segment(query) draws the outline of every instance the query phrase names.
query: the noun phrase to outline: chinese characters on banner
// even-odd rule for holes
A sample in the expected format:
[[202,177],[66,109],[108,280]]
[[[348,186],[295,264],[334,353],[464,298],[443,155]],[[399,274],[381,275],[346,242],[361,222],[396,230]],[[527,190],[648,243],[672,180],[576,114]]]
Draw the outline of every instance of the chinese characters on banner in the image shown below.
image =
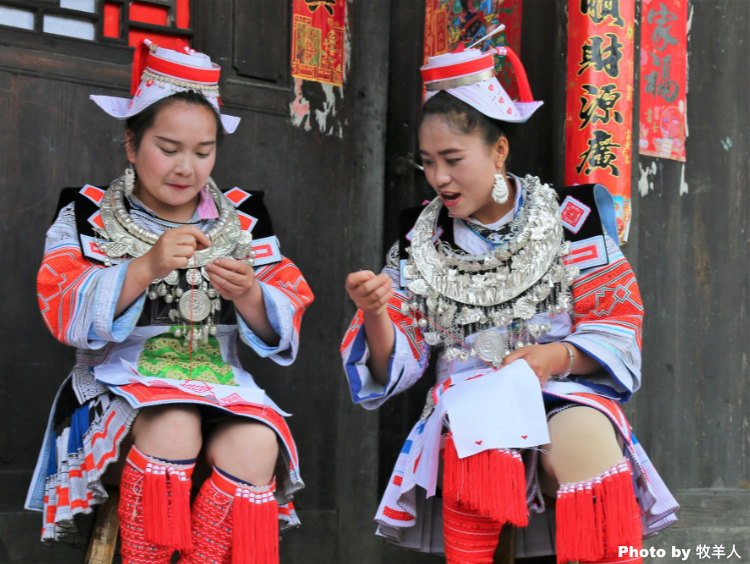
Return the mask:
[[621,244],[627,242],[631,213],[631,171],[634,35],[635,0],[568,0],[568,23],[565,181],[566,185],[596,183],[604,185],[613,195],[616,208],[618,233]]
[[291,71],[293,77],[330,84],[337,86],[343,86],[345,55],[346,0],[293,0],[292,52]]
[[686,105],[686,88],[687,74],[686,61],[688,9],[687,0],[642,0],[641,27],[641,56],[639,152],[644,155],[685,161]]
[[[516,53],[520,53],[522,0],[425,0],[425,19],[424,52],[425,62],[428,57],[452,51],[462,42],[467,47],[501,24],[506,26],[504,30],[476,47],[485,50],[492,46],[510,46]],[[517,88],[511,65],[502,58],[496,58],[496,71],[501,84],[511,96],[517,97]]]

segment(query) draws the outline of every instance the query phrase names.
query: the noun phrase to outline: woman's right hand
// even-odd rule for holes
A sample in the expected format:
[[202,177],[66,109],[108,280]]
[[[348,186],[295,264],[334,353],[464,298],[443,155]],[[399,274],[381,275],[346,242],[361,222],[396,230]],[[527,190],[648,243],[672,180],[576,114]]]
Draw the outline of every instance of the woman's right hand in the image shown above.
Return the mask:
[[364,313],[364,323],[370,354],[367,364],[374,379],[384,385],[389,381],[389,365],[395,342],[395,335],[393,325],[385,307],[393,296],[392,281],[390,277],[384,273],[377,275],[370,271],[363,270],[351,273],[346,278],[345,286],[351,299]]
[[210,246],[210,240],[207,235],[194,226],[187,225],[170,229],[163,233],[150,250],[144,254],[132,260],[127,270],[115,308],[115,317],[119,315],[142,294],[154,280],[166,277],[173,270],[186,267],[196,251]]
[[152,281],[166,276],[175,269],[188,267],[189,259],[198,251],[209,247],[211,243],[207,235],[195,226],[189,225],[184,225],[165,231],[149,251],[143,255],[143,262]]
[[376,275],[371,271],[367,270],[362,270],[348,274],[346,279],[345,286],[350,298],[355,304],[359,308],[367,315],[378,315],[384,313],[387,304],[393,296],[392,283],[391,279],[387,274],[383,273]]

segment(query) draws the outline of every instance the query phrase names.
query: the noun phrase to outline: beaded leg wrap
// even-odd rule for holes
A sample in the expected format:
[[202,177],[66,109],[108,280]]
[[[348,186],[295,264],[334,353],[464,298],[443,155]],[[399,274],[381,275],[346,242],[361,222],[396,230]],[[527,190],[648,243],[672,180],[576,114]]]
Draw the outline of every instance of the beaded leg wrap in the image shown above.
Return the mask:
[[189,504],[193,463],[182,464],[172,463],[146,456],[134,446],[128,455],[121,481],[121,499],[119,509],[121,523],[122,553],[127,562],[168,562],[174,550],[188,548],[191,540]]
[[492,563],[494,554],[499,540],[502,524],[488,517],[473,512],[464,508],[457,502],[443,498],[443,527],[446,564]]
[[451,435],[449,433],[443,453],[443,498],[456,503],[466,512],[487,516],[502,525],[507,522],[517,526],[524,527],[528,525],[528,510],[526,500],[526,482],[523,462],[518,452],[508,449],[484,451],[459,460]]
[[279,564],[278,506],[274,497],[275,481],[267,486],[259,487],[231,479],[214,467],[212,475],[203,485],[193,505],[192,525],[193,529],[193,550],[182,552],[180,564]]
[[561,484],[557,492],[556,509],[557,528],[556,532],[557,558],[558,563],[574,561],[585,562],[642,562],[641,558],[626,557],[621,559],[618,555],[619,547],[632,548],[634,553],[642,547],[642,529],[641,512],[636,500],[632,482],[632,472],[628,461],[624,459],[600,475],[582,482]]

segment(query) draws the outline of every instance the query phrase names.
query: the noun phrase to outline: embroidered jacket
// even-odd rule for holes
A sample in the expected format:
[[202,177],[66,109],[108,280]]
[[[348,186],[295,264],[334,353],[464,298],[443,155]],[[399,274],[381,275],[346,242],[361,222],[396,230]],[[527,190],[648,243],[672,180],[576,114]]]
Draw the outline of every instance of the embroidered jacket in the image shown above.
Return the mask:
[[[611,231],[614,220],[606,204],[607,193],[588,185],[562,190],[563,206],[561,210],[566,238],[571,241],[571,251],[565,263],[577,265],[582,271],[572,286],[574,312],[572,318],[566,313],[548,316],[552,330],[538,339],[539,343],[561,340],[568,341],[600,362],[602,369],[597,373],[583,377],[572,376],[563,381],[550,381],[544,392],[563,395],[578,392],[591,392],[620,401],[627,401],[640,386],[641,340],[643,309],[635,276],[616,242],[616,232]],[[429,361],[431,349],[424,341],[420,331],[411,315],[401,313],[401,306],[408,297],[401,285],[399,260],[405,259],[406,235],[418,213],[407,211],[402,218],[402,237],[390,252],[388,262],[384,270],[393,280],[394,296],[387,309],[395,330],[396,340],[390,363],[390,380],[384,387],[373,380],[366,365],[369,354],[364,332],[360,331],[362,320],[362,312],[357,312],[342,342],[341,350],[354,402],[368,409],[377,408],[389,397],[410,387],[423,375]],[[473,254],[486,252],[490,245],[474,233],[460,220],[452,219],[445,213],[438,219],[436,235]],[[478,370],[484,366],[473,357],[466,362],[448,363],[439,358],[437,369],[439,379],[447,377],[449,372]],[[516,204],[516,212],[524,195],[519,189]],[[595,201],[597,197],[601,200],[601,216]]]
[[[646,529],[651,534],[672,524],[677,504],[633,434],[618,402],[628,400],[640,385],[642,308],[638,287],[633,272],[617,245],[611,197],[602,186],[588,185],[560,191],[561,211],[566,238],[571,242],[571,251],[565,260],[580,267],[580,274],[572,285],[573,313],[539,314],[546,317],[534,322],[550,325],[550,330],[536,340],[540,343],[565,340],[598,360],[602,367],[597,373],[584,376],[572,375],[559,381],[548,381],[543,390],[545,403],[567,401],[590,406],[607,415],[625,442],[627,455],[637,477],[637,490]],[[438,385],[431,390],[435,408],[424,413],[411,430],[402,447],[375,517],[378,527],[377,533],[406,548],[429,552],[441,552],[441,543],[434,530],[440,519],[439,507],[432,502],[436,487],[442,422],[441,397],[447,383],[470,380],[493,369],[476,357],[447,361],[438,353],[436,374]],[[389,379],[384,385],[374,380],[367,366],[369,355],[361,310],[356,313],[345,335],[340,348],[353,401],[368,409],[376,409],[389,398],[408,389],[425,373],[432,351],[410,313],[402,314],[402,305],[410,298],[401,285],[400,266],[404,261],[405,236],[411,228],[418,212],[411,211],[402,221],[402,240],[389,251],[384,271],[392,278],[394,296],[386,308],[395,332],[394,348],[389,364]],[[445,215],[437,221],[436,236],[473,255],[487,253],[490,244],[460,220]],[[531,484],[527,492],[530,511],[543,512],[544,504],[539,488]],[[515,211],[519,210],[523,197],[523,190],[518,190]],[[473,437],[463,437],[469,444],[482,442]],[[470,335],[465,343],[470,346],[475,335]]]
[[[102,225],[98,207],[105,190],[92,185],[62,191],[57,217],[47,234],[44,257],[37,278],[38,300],[43,320],[57,340],[76,348],[76,363],[61,385],[51,411],[43,443],[25,504],[28,509],[44,510],[43,538],[51,540],[76,530],[73,517],[107,498],[101,478],[108,465],[118,459],[120,442],[130,428],[138,407],[169,403],[192,403],[263,421],[278,433],[288,474],[279,473],[277,491],[281,519],[292,525],[299,523],[292,506],[285,504],[302,485],[296,447],[282,411],[239,363],[237,344],[239,339],[260,355],[283,365],[291,364],[297,354],[301,319],[314,297],[307,283],[294,263],[282,255],[261,192],[248,192],[235,187],[224,194],[236,208],[242,229],[252,233],[256,279],[262,291],[268,317],[279,341],[269,345],[253,332],[229,302],[223,301],[215,335],[195,351],[175,336],[162,299],[152,301],[143,294],[115,319],[113,315],[130,259],[106,267],[93,228]],[[165,223],[152,219],[147,210],[131,210],[129,215],[152,231],[165,231]],[[214,220],[198,220],[197,227],[208,231]]]

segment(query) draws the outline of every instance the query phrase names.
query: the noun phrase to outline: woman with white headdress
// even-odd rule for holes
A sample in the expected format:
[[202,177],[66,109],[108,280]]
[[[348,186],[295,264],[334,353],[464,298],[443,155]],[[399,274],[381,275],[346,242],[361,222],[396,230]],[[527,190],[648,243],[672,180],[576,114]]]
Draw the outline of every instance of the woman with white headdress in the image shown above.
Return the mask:
[[[528,120],[542,103],[533,100],[522,66],[510,48],[489,52],[459,48],[455,52],[430,58],[421,71],[427,92],[419,134],[420,153],[427,181],[438,195],[430,204],[401,214],[401,239],[390,249],[383,272],[358,271],[347,276],[346,289],[359,309],[341,346],[353,401],[371,410],[410,387],[424,374],[431,357],[436,363],[437,382],[429,392],[424,412],[405,441],[377,512],[378,534],[406,548],[445,553],[448,562],[492,562],[501,527],[508,522],[524,530],[523,553],[528,556],[556,552],[558,562],[640,562],[641,538],[673,523],[676,504],[633,435],[620,407],[640,386],[642,306],[634,275],[616,242],[611,198],[602,185],[587,185],[556,191],[532,176],[521,177],[508,172],[509,129]],[[494,76],[494,55],[505,55],[513,64],[521,100],[513,101]],[[547,528],[531,517],[555,507],[556,518]]]
[[[92,95],[93,100],[110,115],[125,121],[127,170],[107,187],[89,186],[63,190],[56,219],[47,234],[44,257],[37,279],[39,306],[46,325],[59,341],[77,348],[76,364],[58,392],[27,500],[27,508],[44,511],[43,540],[56,540],[75,531],[74,516],[87,512],[108,497],[103,482],[104,473],[122,467],[120,485],[121,550],[124,562],[168,563],[177,549],[183,562],[278,563],[278,528],[299,524],[291,502],[292,493],[302,488],[296,448],[281,410],[238,363],[237,341],[282,365],[291,364],[297,353],[301,317],[314,296],[296,266],[282,255],[261,193],[234,188],[223,193],[210,178],[222,134],[234,132],[240,119],[220,113],[218,98],[219,67],[201,52],[168,50],[147,42],[138,53],[143,69],[134,64],[135,86],[132,99]],[[199,458],[208,463],[207,476],[191,507],[193,472]]]

